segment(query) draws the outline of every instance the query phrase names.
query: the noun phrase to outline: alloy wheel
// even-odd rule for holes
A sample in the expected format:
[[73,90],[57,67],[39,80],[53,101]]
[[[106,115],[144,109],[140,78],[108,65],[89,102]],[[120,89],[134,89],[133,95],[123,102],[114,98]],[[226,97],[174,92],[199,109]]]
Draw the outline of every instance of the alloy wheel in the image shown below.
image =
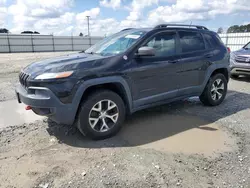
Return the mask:
[[89,116],[89,123],[92,129],[98,132],[105,132],[113,128],[117,121],[119,116],[119,110],[117,105],[111,100],[101,100],[94,105],[90,111]]
[[222,79],[218,78],[219,79],[216,79],[212,85],[211,92],[211,96],[214,101],[220,100],[222,97],[224,93],[225,89],[225,85]]

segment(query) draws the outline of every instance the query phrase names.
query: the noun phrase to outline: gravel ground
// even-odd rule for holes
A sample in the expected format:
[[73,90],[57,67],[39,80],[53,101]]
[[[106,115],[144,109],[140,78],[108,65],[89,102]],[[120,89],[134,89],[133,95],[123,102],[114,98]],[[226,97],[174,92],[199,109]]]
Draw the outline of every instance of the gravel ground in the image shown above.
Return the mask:
[[[228,94],[224,103],[217,107],[205,107],[195,98],[177,102],[167,105],[137,112],[127,119],[121,132],[113,138],[102,141],[91,141],[83,137],[74,127],[58,125],[46,119],[37,121],[33,123],[7,127],[0,131],[0,187],[16,188],[23,187],[40,187],[44,188],[57,187],[132,187],[136,188],[157,187],[183,187],[187,188],[214,187],[250,187],[250,99],[250,78],[241,78],[237,80],[230,80]],[[40,54],[13,54],[0,55],[0,101],[14,99],[14,88],[17,81],[17,72],[24,66],[35,60],[62,54],[42,53]]]

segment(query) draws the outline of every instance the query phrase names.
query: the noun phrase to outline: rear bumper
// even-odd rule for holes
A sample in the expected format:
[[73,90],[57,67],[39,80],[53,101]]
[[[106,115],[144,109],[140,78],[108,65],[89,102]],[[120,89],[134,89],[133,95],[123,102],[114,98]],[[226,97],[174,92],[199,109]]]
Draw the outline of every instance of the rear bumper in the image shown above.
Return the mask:
[[23,103],[32,107],[37,114],[40,115],[46,116],[58,123],[72,125],[74,122],[75,117],[77,109],[73,104],[64,104],[56,97],[52,91],[47,88],[41,87],[30,87],[26,89],[23,86],[19,85],[16,89],[16,93],[18,100],[19,103]]

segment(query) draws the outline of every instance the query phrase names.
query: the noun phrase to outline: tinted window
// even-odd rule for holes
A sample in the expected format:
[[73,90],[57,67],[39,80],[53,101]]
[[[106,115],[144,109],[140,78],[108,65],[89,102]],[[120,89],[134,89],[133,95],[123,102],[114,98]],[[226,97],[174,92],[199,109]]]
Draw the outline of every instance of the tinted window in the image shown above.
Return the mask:
[[244,48],[245,49],[250,49],[250,43],[249,43],[245,45]]
[[212,36],[208,34],[204,34],[204,37],[207,44],[208,48],[215,48],[217,44],[216,40],[215,40],[213,36],[212,38]]
[[155,49],[156,56],[171,56],[176,54],[176,43],[175,38],[176,34],[174,33],[161,33],[156,35],[155,35],[152,40],[149,41],[146,45],[146,46],[151,47]]
[[182,52],[190,52],[203,50],[205,49],[205,45],[202,37],[200,33],[196,32],[179,31],[181,45],[182,49]]

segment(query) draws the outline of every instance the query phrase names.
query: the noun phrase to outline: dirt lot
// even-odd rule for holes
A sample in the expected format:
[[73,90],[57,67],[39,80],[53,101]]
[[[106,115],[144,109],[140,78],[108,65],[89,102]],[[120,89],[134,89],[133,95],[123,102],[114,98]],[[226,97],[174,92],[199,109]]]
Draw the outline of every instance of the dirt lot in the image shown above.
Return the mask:
[[[250,187],[250,78],[241,78],[237,80],[230,80],[228,94],[224,103],[217,107],[205,107],[195,98],[177,102],[167,105],[138,112],[127,119],[123,129],[116,137],[102,141],[91,141],[83,137],[74,127],[58,125],[44,118],[40,119],[33,118],[30,123],[18,124],[19,121],[9,121],[9,119],[22,119],[18,113],[11,113],[11,105],[16,107],[14,89],[17,82],[18,73],[21,68],[34,61],[48,57],[65,54],[63,53],[39,53],[35,54],[0,54],[0,113],[0,121],[0,138],[0,187],[16,188],[37,187],[45,188],[56,187],[122,187],[146,188],[151,187],[208,187]],[[4,110],[8,107],[9,111]]]

